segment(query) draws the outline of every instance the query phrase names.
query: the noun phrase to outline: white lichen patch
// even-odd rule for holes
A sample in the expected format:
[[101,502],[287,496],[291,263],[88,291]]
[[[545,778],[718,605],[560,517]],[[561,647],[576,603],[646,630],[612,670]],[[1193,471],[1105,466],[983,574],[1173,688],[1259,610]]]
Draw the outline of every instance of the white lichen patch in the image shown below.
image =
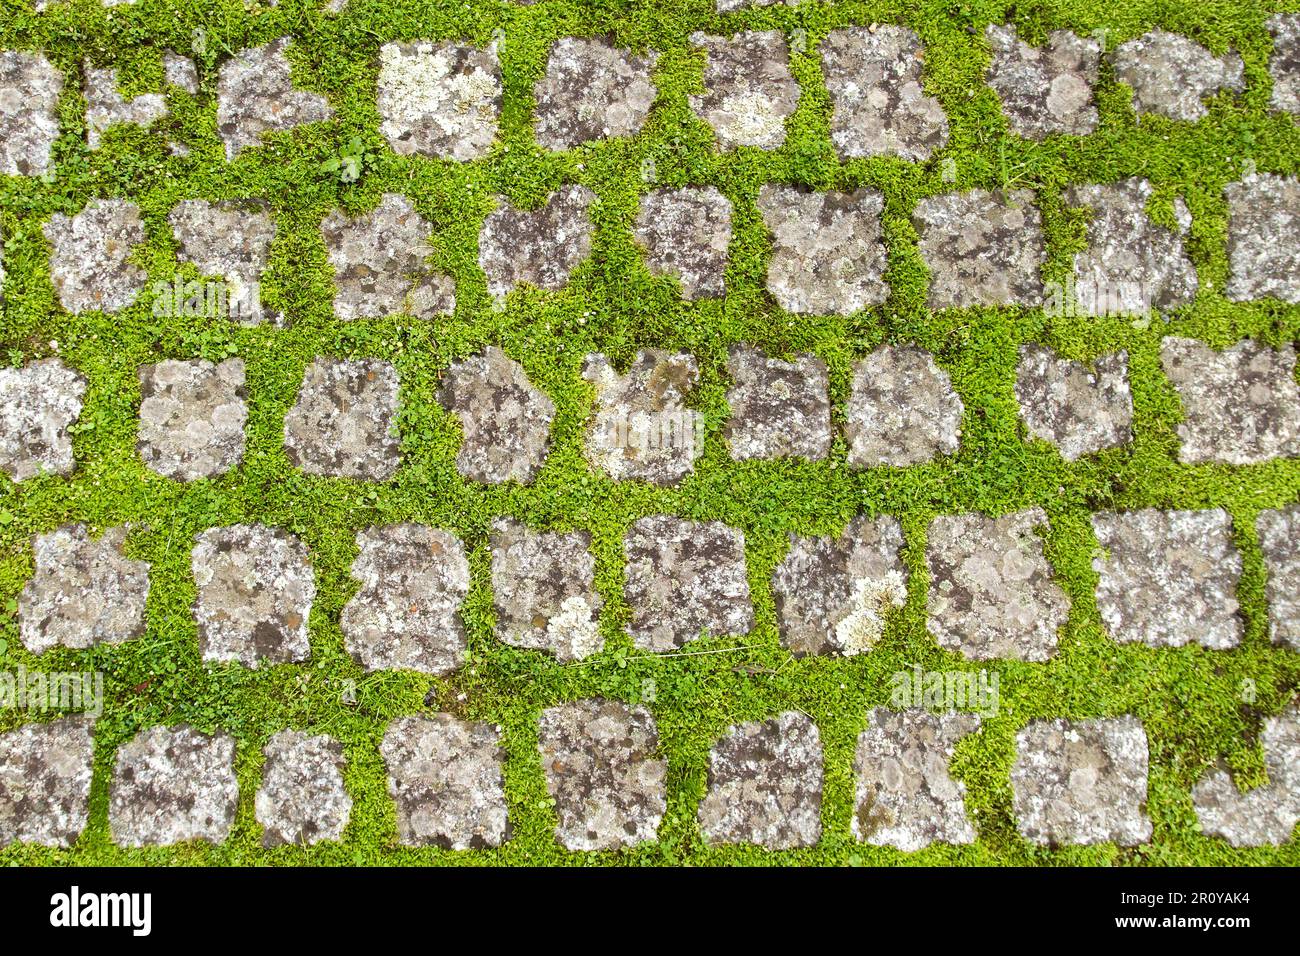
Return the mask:
[[873,649],[882,637],[888,608],[901,608],[906,600],[906,588],[904,576],[898,570],[890,570],[879,580],[857,579],[854,583],[844,616],[835,624],[832,642],[841,653],[849,657]]
[[75,467],[70,426],[79,418],[88,384],[85,378],[55,358],[30,363],[22,368],[0,368],[0,466],[16,483],[42,475],[69,475]]
[[133,304],[145,286],[147,272],[129,260],[136,247],[145,241],[145,231],[139,208],[135,203],[120,199],[94,199],[72,218],[57,212],[43,228],[44,236],[51,245],[50,267],[52,281],[63,308],[72,313],[91,311],[115,312]]
[[484,49],[448,42],[421,42],[384,44],[380,50],[377,104],[381,119],[380,131],[398,156],[421,155],[467,161],[483,158],[489,153],[496,138],[501,106],[502,80],[495,44]]
[[59,135],[58,102],[63,86],[63,74],[42,55],[11,50],[0,50],[0,175],[41,176],[50,171],[53,145]]

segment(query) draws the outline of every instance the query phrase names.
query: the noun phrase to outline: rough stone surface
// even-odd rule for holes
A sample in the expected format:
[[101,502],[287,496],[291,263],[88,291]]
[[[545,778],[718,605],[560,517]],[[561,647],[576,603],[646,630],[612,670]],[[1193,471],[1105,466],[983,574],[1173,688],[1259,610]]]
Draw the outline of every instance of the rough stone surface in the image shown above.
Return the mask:
[[273,663],[303,662],[309,658],[308,618],[317,591],[307,548],[291,533],[261,525],[235,525],[200,531],[191,554],[191,570],[198,589],[195,608],[202,658],[206,661],[237,661],[254,668],[263,660]]
[[1202,833],[1224,839],[1234,847],[1280,845],[1289,841],[1295,826],[1300,820],[1300,709],[1293,705],[1280,716],[1266,718],[1259,738],[1268,777],[1267,784],[1245,792],[1239,790],[1226,770],[1214,769],[1198,782],[1192,790],[1192,798]]
[[261,145],[264,134],[288,131],[299,125],[325,121],[334,117],[326,98],[318,94],[295,89],[292,82],[290,62],[286,54],[290,44],[289,37],[282,37],[268,44],[240,51],[220,67],[217,96],[217,130],[224,143],[227,161],[233,161],[243,149]]
[[1019,305],[1038,306],[1043,302],[1043,285],[1039,272],[1046,258],[1040,218],[1031,190],[1017,190],[1005,195],[976,188],[965,193],[948,193],[920,200],[912,217],[919,236],[919,249],[931,274],[927,306],[932,309]]
[[1156,509],[1142,509],[1130,512],[1093,514],[1092,525],[1102,552],[1092,562],[1099,576],[1095,595],[1101,618],[1112,638],[1120,643],[1142,643],[1155,647],[1177,647],[1194,642],[1213,649],[1228,649],[1240,643],[1243,625],[1238,615],[1237,582],[1242,570],[1241,557],[1233,545],[1229,515],[1221,509],[1197,511],[1163,511]]
[[1278,14],[1267,20],[1266,25],[1274,41],[1274,48],[1269,63],[1269,67],[1273,85],[1271,103],[1273,109],[1300,114],[1300,14]]
[[449,532],[409,523],[363,530],[357,534],[358,556],[351,566],[351,575],[361,586],[343,610],[340,624],[348,652],[369,671],[403,669],[438,675],[449,673],[463,663],[468,640],[458,611],[469,591],[470,573],[462,542]]
[[87,137],[89,148],[94,151],[100,147],[104,133],[111,125],[132,124],[146,128],[168,113],[164,96],[159,93],[146,93],[127,99],[117,90],[117,69],[93,67],[88,61],[85,65],[85,85]]
[[572,272],[590,254],[592,233],[589,211],[596,195],[584,186],[568,185],[551,194],[544,206],[535,210],[518,210],[499,196],[497,208],[487,216],[480,234],[479,264],[487,276],[489,293],[500,303],[513,288],[523,283],[545,290],[558,290],[566,284]]
[[1028,345],[1021,348],[1015,389],[1021,415],[1030,436],[1052,443],[1066,461],[1073,461],[1106,448],[1124,445],[1132,440],[1133,405],[1128,379],[1128,358],[1126,350],[1100,356],[1090,365],[1058,357],[1047,347]]
[[885,345],[855,364],[851,395],[845,407],[846,424],[845,436],[849,444],[847,463],[857,469],[880,465],[905,466],[927,462],[941,454],[952,454],[958,449],[964,405],[952,386],[950,378],[929,353],[921,349]]
[[143,635],[145,628],[145,607],[150,587],[148,562],[127,558],[123,548],[129,530],[124,525],[106,530],[97,540],[91,537],[85,525],[71,523],[46,534],[34,535],[35,572],[20,594],[18,612],[22,644],[32,653],[40,654],[58,645],[81,650],[101,643],[116,644]]
[[658,757],[659,739],[654,719],[646,708],[602,699],[587,699],[548,708],[541,713],[539,743],[547,788],[558,816],[557,839],[567,849],[577,851],[614,849],[654,840],[666,808],[667,761]]
[[1271,174],[1258,174],[1224,188],[1230,212],[1228,235],[1229,278],[1225,290],[1226,298],[1235,301],[1272,298],[1290,304],[1300,303],[1300,179]]
[[637,648],[657,652],[675,649],[707,633],[711,636],[747,634],[754,622],[746,570],[743,533],[720,522],[695,522],[664,515],[655,515],[635,520],[625,536],[626,582],[624,593],[633,614],[628,630]]
[[493,606],[496,617],[496,637],[511,646],[547,651],[564,663],[582,659],[602,649],[604,641],[599,629],[599,612],[603,602],[594,589],[595,561],[590,551],[591,537],[586,531],[563,534],[536,532],[509,518],[494,521],[490,538]]
[[773,238],[773,251],[767,274],[767,287],[785,311],[803,314],[848,314],[884,302],[890,293],[882,277],[888,261],[879,219],[885,203],[881,193],[863,187],[852,193],[818,192],[768,183],[760,189],[758,204],[766,225]]
[[10,50],[0,50],[0,175],[41,176],[50,171],[53,145],[59,134],[57,106],[63,85],[63,74],[41,55]]
[[634,136],[642,127],[655,100],[656,90],[650,77],[658,58],[654,51],[639,56],[603,41],[562,36],[552,48],[545,75],[535,85],[537,142],[545,149],[562,151],[596,139]]
[[398,841],[407,846],[433,845],[456,850],[499,847],[509,836],[499,731],[487,724],[462,721],[442,712],[431,716],[407,716],[391,722],[379,747],[388,769],[388,790],[397,805]]
[[1047,517],[1039,507],[995,518],[974,514],[940,516],[931,523],[928,534],[927,560],[931,578],[928,601],[928,625],[940,645],[975,660],[1006,659],[1042,662],[1056,654],[1059,627],[1065,623],[1070,600],[1053,578],[1037,529],[1046,529]]
[[380,131],[398,156],[422,155],[468,162],[489,155],[497,135],[502,95],[502,77],[495,44],[483,49],[460,44],[420,42],[416,43],[387,43],[381,48],[377,103],[381,121]]
[[1012,769],[1013,809],[1021,835],[1033,842],[1047,845],[1112,843],[1128,847],[1150,841],[1153,826],[1146,813],[1148,745],[1143,725],[1128,714],[1120,717],[1073,721],[1062,719],[1031,722],[1017,734],[1017,757]]
[[1018,39],[1012,26],[989,25],[984,32],[993,53],[987,77],[988,83],[998,95],[1011,129],[1020,136],[1039,141],[1050,135],[1086,135],[1096,131],[1098,116],[1092,91],[1098,82],[1101,47],[1097,40],[1081,37],[1067,30],[1051,31],[1044,47],[1033,47]]
[[21,842],[53,847],[69,847],[78,839],[88,820],[93,758],[93,744],[90,721],[80,717],[69,717],[46,723],[29,723],[0,735],[0,846]]
[[831,139],[844,159],[888,155],[911,161],[924,161],[948,142],[948,120],[937,98],[924,94],[922,80],[923,53],[918,36],[907,27],[891,25],[853,26],[831,31],[819,46],[826,85],[832,100]]
[[284,730],[273,735],[264,749],[266,759],[262,775],[262,784],[255,798],[255,816],[264,829],[263,844],[270,847],[288,844],[305,846],[324,841],[339,841],[349,820],[353,803],[345,788],[342,772],[346,762],[340,742],[324,735],[312,736],[300,731]]
[[136,246],[145,241],[145,232],[139,209],[134,203],[119,199],[96,199],[89,202],[82,211],[72,217],[57,212],[43,228],[45,237],[52,247],[50,262],[52,280],[63,308],[73,313],[95,310],[116,312],[132,304],[144,288],[147,277],[145,270],[127,260]]
[[109,799],[109,822],[114,842],[123,847],[169,845],[194,840],[222,843],[228,836],[234,822],[238,797],[238,786],[234,770],[235,741],[223,732],[209,737],[184,724],[176,727],[153,726],[119,748]]
[[790,72],[788,47],[785,37],[779,31],[742,31],[729,38],[693,32],[690,42],[705,51],[704,92],[688,96],[691,109],[713,128],[719,145],[724,151],[746,146],[773,149],[782,146],[786,139],[785,122],[796,110],[801,90]]
[[1133,90],[1133,108],[1139,118],[1145,115],[1163,116],[1176,121],[1193,122],[1209,115],[1203,99],[1221,90],[1239,92],[1244,89],[1242,58],[1232,51],[1216,58],[1206,49],[1184,36],[1160,30],[1155,30],[1120,45],[1111,56],[1117,82],[1128,85]]
[[202,360],[185,361],[169,360],[139,368],[142,396],[137,448],[147,467],[159,474],[184,481],[220,475],[241,462],[245,447],[244,428],[248,417],[244,360],[235,357],[217,364]]
[[832,438],[826,362],[812,355],[800,354],[792,361],[773,359],[751,346],[739,345],[730,349],[728,369],[732,384],[726,393],[731,415],[723,431],[732,457],[737,460],[768,459],[799,456],[812,460],[822,460],[828,455]]
[[436,397],[446,410],[456,415],[464,433],[464,440],[456,458],[457,471],[464,477],[480,482],[532,481],[543,465],[547,454],[550,427],[555,415],[555,406],[550,397],[531,383],[522,365],[494,346],[489,346],[481,353],[452,364],[445,374]]
[[1221,462],[1236,465],[1259,464],[1274,458],[1300,456],[1300,387],[1296,382],[1296,351],[1290,342],[1277,349],[1250,338],[1219,352],[1194,339],[1166,337],[1161,342],[1161,360],[1166,374],[1178,393],[1185,421],[1178,426],[1180,445],[1179,460],[1185,463]]
[[952,712],[934,713],[923,710],[892,711],[878,706],[870,712],[868,729],[858,736],[854,767],[856,786],[855,809],[851,823],[852,836],[861,842],[913,852],[934,843],[965,844],[974,842],[977,836],[965,810],[965,785],[951,776],[948,768],[959,740],[980,728],[979,716]]
[[308,474],[386,482],[394,476],[400,463],[400,443],[396,428],[399,386],[397,372],[391,363],[374,359],[342,360],[318,358],[306,370],[296,404],[285,417],[285,450],[291,462]]
[[635,237],[645,251],[646,264],[651,273],[661,276],[674,276],[679,280],[684,298],[689,301],[722,296],[724,292],[724,279],[731,234],[732,204],[715,186],[655,190],[642,197],[640,210],[634,228]]
[[70,475],[75,467],[70,426],[79,418],[87,385],[85,378],[55,358],[30,363],[21,368],[0,368],[0,467],[17,483],[43,474],[54,475]]
[[274,317],[261,304],[261,278],[268,265],[271,244],[276,234],[276,227],[266,203],[259,201],[236,202],[228,201],[187,200],[177,204],[168,217],[178,244],[178,261],[193,264],[203,276],[219,278],[225,282],[226,314],[244,324],[256,324]]
[[196,66],[193,60],[170,51],[165,51],[162,58],[163,62],[165,82],[169,85],[174,86],[193,96],[199,93],[199,79]]
[[1300,505],[1280,510],[1264,510],[1257,518],[1256,527],[1268,574],[1267,594],[1269,609],[1271,639],[1274,643],[1286,645],[1300,651],[1300,547]]

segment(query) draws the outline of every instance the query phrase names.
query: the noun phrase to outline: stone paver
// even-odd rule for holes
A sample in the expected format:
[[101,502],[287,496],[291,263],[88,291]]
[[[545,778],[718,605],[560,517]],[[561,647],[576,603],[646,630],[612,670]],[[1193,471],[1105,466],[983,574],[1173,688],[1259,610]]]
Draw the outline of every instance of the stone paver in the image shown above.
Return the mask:
[[1193,122],[1209,115],[1203,99],[1222,90],[1240,93],[1244,88],[1242,57],[1231,51],[1218,57],[1185,36],[1160,30],[1155,30],[1121,45],[1110,55],[1117,82],[1131,86],[1136,116],[1155,115],[1178,121]]
[[20,368],[0,368],[0,466],[16,483],[42,475],[67,475],[73,472],[75,465],[70,427],[79,417],[88,383],[81,374],[67,367],[58,358],[32,362]]
[[1065,623],[1070,599],[1054,579],[1038,532],[1047,530],[1047,516],[1037,507],[994,518],[971,513],[936,517],[928,531],[927,560],[931,578],[928,601],[928,625],[941,646],[975,660],[1006,659],[1042,662],[1056,654],[1059,627]]
[[176,87],[193,96],[199,93],[199,79],[196,65],[193,60],[170,51],[165,51],[162,57],[165,81],[168,85]]
[[59,134],[57,103],[63,87],[63,74],[40,54],[0,49],[0,175],[42,176],[51,170],[53,145]]
[[1239,182],[1230,184],[1224,189],[1229,206],[1228,248],[1229,278],[1223,294],[1233,302],[1270,298],[1291,304],[1300,303],[1300,179],[1271,174],[1258,174]]
[[1230,517],[1221,509],[1197,511],[1163,511],[1153,508],[1128,512],[1094,514],[1091,521],[1102,552],[1092,560],[1099,577],[1095,593],[1101,618],[1112,638],[1120,643],[1142,643],[1155,647],[1177,647],[1194,642],[1213,649],[1228,649],[1240,643],[1243,625],[1238,615],[1237,584],[1243,564],[1232,540]]
[[339,841],[349,820],[353,803],[345,788],[342,771],[346,763],[340,743],[325,735],[314,736],[296,730],[282,730],[271,737],[264,750],[266,759],[263,769],[261,786],[255,798],[255,812],[258,823],[264,828],[263,843],[267,848],[287,844],[305,846],[324,841]]
[[90,150],[99,149],[104,134],[110,126],[121,124],[136,125],[146,128],[168,113],[164,96],[159,93],[146,93],[127,99],[117,90],[118,70],[111,68],[97,68],[87,62],[85,66],[85,84],[87,139]]
[[906,466],[930,461],[939,455],[958,451],[964,406],[949,377],[928,352],[916,348],[885,345],[854,365],[851,395],[845,407],[845,436],[849,444],[847,462],[851,467],[864,468],[881,465]]
[[43,227],[44,236],[51,245],[50,267],[53,284],[64,310],[74,313],[96,310],[112,313],[132,304],[144,288],[147,277],[145,270],[127,260],[135,247],[145,241],[145,232],[139,209],[134,203],[119,199],[94,199],[72,218],[57,212]]
[[142,398],[136,448],[148,468],[161,475],[183,481],[221,475],[241,462],[245,447],[244,430],[248,415],[244,360],[235,357],[216,364],[203,360],[184,361],[168,360],[139,368]]
[[325,98],[319,94],[296,89],[292,81],[290,61],[286,54],[291,44],[289,37],[282,37],[268,44],[242,50],[220,67],[217,94],[217,131],[224,143],[226,159],[232,162],[244,149],[261,145],[265,134],[289,131],[296,126],[333,119],[333,112]]
[[689,104],[698,116],[711,126],[721,149],[730,150],[744,146],[775,149],[783,145],[786,137],[785,122],[795,111],[800,97],[800,90],[790,71],[788,46],[784,35],[777,31],[742,31],[729,38],[698,33],[690,34],[691,43],[704,51],[704,93],[689,95]]
[[1128,357],[1126,351],[1102,355],[1089,364],[1058,357],[1052,350],[1042,346],[1027,345],[1021,347],[1015,389],[1021,415],[1030,436],[1052,443],[1066,461],[1073,461],[1101,450],[1126,444],[1132,440],[1133,403],[1128,378]]
[[824,361],[812,355],[799,354],[791,361],[770,358],[757,349],[746,345],[732,346],[727,365],[731,383],[726,396],[731,412],[723,433],[731,455],[735,460],[772,459],[799,456],[813,461],[827,458],[832,440],[827,368]]
[[1031,46],[1018,38],[1013,27],[990,25],[984,30],[993,54],[986,81],[998,95],[1011,129],[1017,134],[1039,142],[1051,135],[1088,135],[1097,129],[1098,115],[1092,90],[1098,82],[1101,45],[1096,39],[1082,37],[1067,30],[1049,32],[1045,46]]
[[343,610],[340,623],[348,652],[369,671],[403,669],[438,675],[450,673],[463,662],[468,641],[458,612],[469,590],[469,567],[462,543],[448,531],[407,523],[363,530],[355,537],[359,553],[351,567],[351,575],[361,586]]
[[638,55],[603,41],[562,36],[551,50],[545,74],[535,85],[536,112],[536,140],[543,149],[563,151],[594,140],[635,136],[645,122],[657,94],[651,76],[659,55],[653,51]]
[[381,120],[380,131],[398,156],[422,155],[466,162],[488,156],[496,139],[502,100],[502,77],[495,44],[482,49],[453,42],[386,43],[381,47],[377,91],[377,105]]
[[0,734],[0,847],[16,842],[30,843],[53,847],[69,847],[78,839],[88,820],[93,758],[92,724],[83,717],[69,717],[46,723],[30,723]]
[[574,851],[614,849],[654,840],[666,809],[667,761],[658,757],[659,739],[654,718],[646,708],[603,699],[587,699],[543,709],[539,724],[539,745],[547,788],[558,816],[557,839],[565,848]]
[[1152,824],[1146,813],[1148,745],[1143,725],[1135,717],[1127,716],[1075,721],[1060,719],[1031,722],[1016,735],[1017,756],[1011,772],[1013,811],[1020,834],[1034,843],[1050,845],[1112,843],[1129,847],[1151,840]]
[[1295,114],[1300,112],[1300,14],[1276,14],[1265,23],[1274,42],[1274,48],[1268,64],[1273,86],[1270,104],[1274,109]]
[[642,197],[640,209],[634,228],[634,235],[644,250],[646,264],[650,272],[658,276],[675,276],[680,283],[683,296],[688,301],[720,297],[724,294],[724,278],[732,232],[732,204],[715,186],[654,190]]
[[385,482],[394,476],[400,464],[400,443],[396,425],[399,385],[396,369],[391,363],[375,359],[347,360],[319,358],[306,368],[296,404],[285,417],[285,451],[291,463],[308,474]]
[[535,210],[520,210],[513,207],[504,198],[498,197],[497,207],[485,220],[479,239],[479,265],[487,276],[489,293],[500,303],[516,286],[524,283],[543,290],[558,290],[566,284],[575,268],[589,256],[593,229],[588,213],[596,195],[584,186],[568,185],[549,195],[545,205]]
[[233,202],[229,201],[185,200],[178,204],[169,214],[168,219],[177,241],[179,262],[193,264],[202,275],[223,279],[227,316],[246,324],[257,324],[274,317],[261,303],[261,278],[268,265],[271,245],[277,232],[268,206],[262,201]]
[[1222,838],[1235,847],[1280,845],[1289,841],[1295,826],[1300,820],[1300,709],[1293,705],[1279,716],[1266,718],[1260,737],[1268,779],[1266,784],[1245,792],[1239,791],[1228,772],[1222,769],[1212,770],[1196,784],[1192,791],[1192,799],[1202,832],[1210,836]]
[[1257,518],[1256,527],[1268,574],[1267,598],[1269,607],[1270,633],[1272,642],[1300,650],[1300,549],[1296,548],[1300,540],[1300,506],[1292,506],[1284,509],[1262,511]]

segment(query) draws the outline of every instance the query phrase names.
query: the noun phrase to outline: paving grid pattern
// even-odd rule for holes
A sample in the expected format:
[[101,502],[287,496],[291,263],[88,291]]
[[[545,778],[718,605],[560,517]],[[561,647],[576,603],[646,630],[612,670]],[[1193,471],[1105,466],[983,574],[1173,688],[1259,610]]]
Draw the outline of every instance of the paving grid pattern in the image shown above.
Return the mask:
[[[0,94],[0,356],[13,370],[55,359],[80,377],[32,410],[18,406],[23,375],[4,382],[0,407],[22,430],[0,438],[0,671],[103,671],[106,711],[93,729],[94,781],[79,838],[81,768],[49,765],[45,735],[6,736],[50,715],[0,709],[0,756],[49,777],[62,817],[14,827],[8,813],[31,813],[20,778],[0,773],[0,835],[23,833],[29,842],[0,845],[0,862],[564,863],[576,853],[643,863],[717,862],[934,863],[1300,863],[1295,839],[1242,847],[1198,828],[1191,793],[1223,764],[1283,829],[1297,805],[1255,741],[1265,718],[1285,712],[1300,683],[1295,647],[1270,640],[1269,571],[1285,559],[1261,550],[1257,517],[1300,499],[1300,462],[1284,457],[1226,465],[1179,456],[1184,404],[1161,364],[1161,338],[1178,335],[1223,351],[1248,338],[1278,352],[1266,369],[1285,368],[1300,331],[1297,240],[1273,243],[1232,184],[1300,175],[1294,58],[1270,55],[1298,32],[1267,7],[1211,0],[1161,23],[1139,10],[1100,39],[1108,63],[1119,47],[1157,30],[1192,38],[1217,62],[1246,67],[1195,101],[1134,115],[1127,89],[1105,78],[1093,90],[1099,152],[1069,137],[1021,138],[989,83],[988,27],[1009,25],[1034,48],[1062,29],[1095,40],[1108,15],[1094,3],[1016,23],[1009,4],[922,8],[892,25],[916,32],[920,54],[886,62],[886,115],[906,118],[919,72],[923,109],[945,132],[925,139],[924,158],[844,153],[821,45],[885,15],[861,2],[741,5],[695,0],[663,13],[649,3],[615,15],[588,0],[469,1],[461,14],[407,0],[378,0],[337,13],[312,0],[257,7],[221,0],[224,25],[175,50],[195,14],[182,3],[142,0],[124,7],[52,4],[1,24],[0,82],[43,87],[17,103]],[[1229,650],[1116,642],[1098,613],[1094,512],[1225,510],[1242,567],[1235,591],[1242,641]],[[855,764],[859,738],[890,710],[890,676],[919,662],[928,670],[997,671],[1003,710],[945,748],[973,836],[906,849],[864,839]],[[1041,551],[1068,605],[1050,661],[969,660],[927,631],[927,531],[939,516],[1019,513],[1042,508]],[[361,532],[405,522],[439,530],[468,557],[470,584],[458,607],[467,651],[450,673],[367,668],[350,654],[340,615],[362,586],[351,574]],[[1131,717],[1147,740],[1149,844],[1026,839],[1016,817],[1016,736],[1036,721],[1086,722]],[[305,625],[311,655],[283,663],[204,663],[189,553],[204,530],[261,523],[302,540],[317,588]],[[868,653],[791,655],[781,641],[772,577],[796,537],[839,536],[855,514],[900,522],[906,598]],[[753,626],[657,654],[636,649],[622,543],[635,520],[662,513],[741,532]],[[546,710],[581,700],[609,700],[650,715],[648,766],[671,770],[636,783],[647,809],[625,849],[566,851],[538,743]],[[813,720],[822,746],[819,838],[813,846],[778,850],[704,839],[696,813],[709,788],[710,751],[734,729],[794,712]],[[789,313],[767,281],[774,245],[759,201],[767,183],[826,193],[879,192],[884,298],[847,315]],[[1132,286],[1114,290],[1125,314],[1075,312],[1036,308],[1037,285],[1072,284],[1074,257],[1088,250],[1088,210],[1067,201],[1062,187],[1149,180],[1151,230],[1177,234],[1200,279],[1195,299],[1156,317],[1132,314]],[[125,537],[123,555],[150,567],[144,631],[120,643],[32,652],[20,641],[19,598],[34,572],[33,538],[74,522]],[[501,517],[547,532],[589,534],[600,631],[581,640],[598,651],[573,661],[497,639],[489,540]],[[595,392],[582,375],[587,355],[604,355],[620,376],[648,349],[689,356],[699,374],[648,388],[683,389],[688,426],[701,419],[703,444],[680,482],[615,481],[583,456]],[[244,453],[227,471],[189,481],[154,474],[137,450],[142,368],[168,360],[245,363]],[[385,762],[384,735],[412,716],[477,729],[482,767],[501,766],[490,824],[478,838],[408,841]],[[485,483],[457,472],[463,427],[435,398],[450,367],[498,346],[556,406],[545,457],[529,483]],[[906,466],[849,466],[854,367],[886,345],[930,354],[962,404],[959,441]],[[335,271],[320,223],[334,212],[361,221],[389,195],[403,196],[429,228],[426,274],[447,277],[447,308],[354,318],[335,314]],[[655,102],[639,130],[558,151],[537,146],[533,95],[556,41],[592,37],[654,60]],[[315,360],[390,363],[400,391],[390,435],[371,434],[372,477],[308,473],[286,455],[284,423]],[[743,344],[786,363],[807,355],[825,364],[832,437],[824,458],[733,461],[727,441],[730,351]],[[221,772],[172,785],[204,789],[221,813],[190,828],[218,841],[133,849],[114,837],[112,802],[122,750],[157,726],[191,726]],[[1003,261],[941,243],[923,256],[914,217],[919,202],[971,191],[1028,198],[1043,242],[1021,258],[1043,264],[1006,305],[930,310],[930,276],[999,276]],[[1071,459],[1027,431],[1015,384],[1025,345],[1086,366],[1123,351],[1132,406],[1131,440]],[[213,265],[257,261],[263,324],[158,310],[158,283],[217,277],[182,256],[167,217],[180,201],[263,202],[275,226],[268,248],[214,252]],[[641,201],[654,190],[715,187],[729,204],[729,248],[707,295],[685,294],[668,255],[651,265],[635,231]],[[276,845],[255,797],[280,777],[271,740],[284,729],[322,735],[332,801],[310,848]],[[772,84],[710,107],[728,129],[759,129],[766,147],[723,142],[691,104],[707,87],[692,33],[727,40],[744,31],[776,35],[797,96],[776,64]],[[492,67],[429,89],[415,76],[375,108],[382,46],[447,43],[492,54],[462,60]],[[494,209],[535,212],[568,186],[592,191],[568,236],[569,217],[513,216],[554,269],[514,269],[501,285],[509,238],[480,266],[480,237]],[[453,155],[458,130],[429,121],[418,129],[437,148],[395,149],[383,120],[451,104],[476,122],[473,149]],[[113,103],[161,95],[84,140],[90,71],[115,70]],[[812,301],[837,302],[824,285],[862,265],[818,257],[808,281]],[[217,97],[239,90],[287,105],[268,123]],[[324,167],[356,135],[365,151],[357,184]],[[1261,407],[1296,388],[1292,380],[1253,382]],[[539,625],[591,626],[588,605]],[[460,827],[454,799],[425,827]],[[1140,251],[1118,274],[1156,268]],[[182,832],[163,819],[139,822],[150,833]],[[78,224],[102,221],[112,236],[78,234]],[[348,274],[364,296],[368,259]],[[620,748],[619,725],[590,733]],[[902,733],[885,750],[905,754],[916,744]],[[192,58],[198,83],[177,67],[177,54]],[[1233,282],[1238,263],[1260,274]]]

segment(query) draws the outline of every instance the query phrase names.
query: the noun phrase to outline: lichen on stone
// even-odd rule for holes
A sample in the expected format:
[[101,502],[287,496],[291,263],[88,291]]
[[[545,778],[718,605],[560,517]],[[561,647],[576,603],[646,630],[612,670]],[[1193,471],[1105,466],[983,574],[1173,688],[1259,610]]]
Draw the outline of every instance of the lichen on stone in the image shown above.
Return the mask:
[[282,37],[267,44],[242,50],[220,67],[217,88],[217,131],[224,143],[226,159],[233,162],[244,149],[261,145],[265,134],[286,132],[299,125],[320,122],[333,118],[333,112],[324,96],[295,88],[291,76],[291,67],[287,52],[291,45],[290,37]]
[[384,482],[394,477],[400,463],[400,441],[396,431],[399,385],[396,370],[390,362],[373,359],[347,360],[319,358],[306,368],[295,406],[284,417],[285,452],[292,464],[309,474]]
[[771,149],[779,148],[786,139],[785,121],[794,113],[800,98],[799,87],[790,72],[788,47],[784,36],[779,31],[742,31],[729,38],[698,33],[691,34],[690,43],[704,51],[704,93],[688,95],[691,108],[712,127],[720,147],[728,151],[743,146]]
[[136,448],[148,468],[160,475],[183,481],[214,477],[234,468],[242,459],[245,446],[244,430],[248,415],[244,360],[237,357],[216,364],[203,360],[186,361],[168,360],[139,368],[142,396]]
[[640,56],[600,39],[562,37],[552,47],[544,76],[537,81],[534,91],[537,142],[545,149],[563,151],[597,139],[633,136],[641,129],[655,100],[656,90],[650,77],[659,56],[652,50]]
[[550,194],[542,208],[520,211],[498,196],[496,209],[487,216],[479,236],[479,264],[487,277],[489,293],[500,303],[517,285],[526,284],[542,290],[558,290],[566,284],[575,268],[590,255],[593,226],[588,215],[596,195],[585,186],[567,185]]
[[16,483],[43,475],[67,475],[73,472],[75,465],[70,427],[79,418],[88,384],[83,376],[56,358],[31,362],[20,368],[0,368],[0,466]]
[[484,49],[456,43],[419,41],[414,43],[386,43],[380,48],[376,103],[381,119],[380,131],[398,156],[422,155],[468,162],[488,155],[496,139],[502,100],[502,77],[495,43]]
[[1048,34],[1047,43],[1040,47],[1031,46],[1017,38],[1014,27],[990,25],[984,31],[993,55],[986,80],[998,95],[1012,130],[1019,135],[1039,142],[1050,135],[1086,135],[1095,131],[1099,120],[1092,90],[1098,82],[1101,45],[1096,39],[1081,37],[1067,30],[1055,30]]
[[720,297],[725,293],[724,279],[732,233],[732,204],[715,186],[654,190],[643,196],[634,229],[635,238],[645,251],[646,266],[655,276],[676,276],[686,301]]
[[964,405],[952,386],[950,378],[929,353],[918,348],[884,345],[854,365],[852,391],[845,408],[845,437],[849,444],[847,462],[851,467],[907,466],[930,461],[942,454],[953,454],[959,447]]
[[51,277],[62,307],[73,314],[96,310],[110,313],[119,311],[133,304],[145,286],[147,275],[144,269],[130,261],[131,254],[146,238],[139,207],[135,203],[120,199],[92,199],[75,217],[56,212],[42,229],[52,248],[50,259]]

